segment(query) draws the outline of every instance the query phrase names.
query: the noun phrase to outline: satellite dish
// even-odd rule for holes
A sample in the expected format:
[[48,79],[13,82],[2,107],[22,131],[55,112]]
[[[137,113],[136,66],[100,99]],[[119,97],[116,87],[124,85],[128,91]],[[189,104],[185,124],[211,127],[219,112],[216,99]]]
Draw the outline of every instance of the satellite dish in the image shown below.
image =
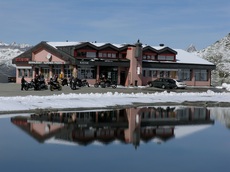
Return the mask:
[[46,57],[49,61],[50,60],[52,56],[49,52],[49,55],[48,53]]

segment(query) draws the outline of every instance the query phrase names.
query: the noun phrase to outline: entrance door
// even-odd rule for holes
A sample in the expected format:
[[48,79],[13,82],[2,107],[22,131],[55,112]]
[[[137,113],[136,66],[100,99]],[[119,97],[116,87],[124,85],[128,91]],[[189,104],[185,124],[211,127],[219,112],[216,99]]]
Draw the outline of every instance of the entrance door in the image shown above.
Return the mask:
[[105,78],[111,81],[112,82],[117,83],[118,77],[117,67],[100,67],[100,73],[99,71],[100,75],[100,78]]
[[112,71],[111,74],[111,79],[112,83],[117,83],[118,77],[117,71]]
[[124,86],[125,86],[126,76],[126,75],[125,71],[121,71],[120,76],[120,84]]

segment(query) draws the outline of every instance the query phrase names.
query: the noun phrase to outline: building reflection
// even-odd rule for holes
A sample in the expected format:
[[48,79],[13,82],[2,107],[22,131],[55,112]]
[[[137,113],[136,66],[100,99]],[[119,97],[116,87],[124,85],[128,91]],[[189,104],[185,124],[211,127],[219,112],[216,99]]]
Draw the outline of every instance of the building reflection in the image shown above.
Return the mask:
[[[28,117],[22,116],[12,117],[10,121],[39,142],[43,143],[52,140],[59,143],[64,142],[72,143],[80,145],[87,145],[97,143],[104,144],[104,145],[119,141],[119,143],[128,144],[133,144],[136,149],[139,146],[141,141],[146,143],[152,141],[159,143],[165,142],[176,137],[177,128],[182,128],[182,132],[184,127],[191,126],[197,131],[197,127],[203,128],[207,126],[211,126],[214,122],[214,120],[210,119],[210,112],[208,109],[201,107],[144,107],[142,108],[134,108],[110,110],[90,111],[68,111],[46,112],[38,114],[33,114]],[[185,135],[190,133],[184,133]]]

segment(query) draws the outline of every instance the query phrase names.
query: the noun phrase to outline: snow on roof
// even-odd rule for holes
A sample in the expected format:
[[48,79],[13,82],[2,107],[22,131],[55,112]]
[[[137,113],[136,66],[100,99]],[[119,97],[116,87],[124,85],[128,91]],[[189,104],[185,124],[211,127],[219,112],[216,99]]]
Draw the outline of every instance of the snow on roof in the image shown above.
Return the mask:
[[[177,63],[181,63],[198,64],[212,65],[214,64],[198,56],[193,53],[190,53],[184,50],[180,49],[171,49],[177,52],[176,59],[177,59]],[[86,42],[47,42],[47,43],[55,48],[63,46],[74,46],[79,45]],[[103,45],[109,44],[107,43],[102,43],[92,42],[88,42],[97,47],[105,46]],[[160,50],[166,47],[164,46],[150,46],[153,48],[157,50]],[[120,48],[128,44],[110,44],[118,48]],[[143,47],[147,46],[148,45],[143,45]]]
[[180,49],[173,49],[177,52],[176,59],[177,59],[177,63],[183,63],[198,64],[205,64],[212,65],[214,64],[210,62],[192,53],[190,53],[184,50]]
[[81,42],[48,42],[46,43],[55,48],[61,46],[59,47],[64,46],[73,46],[78,45],[83,43]]
[[[54,47],[54,48],[64,46],[74,46],[79,45],[84,43],[86,42],[47,42],[47,44],[48,44]],[[99,47],[103,46],[107,44],[108,44],[110,43],[102,43],[92,42],[88,42],[91,44],[97,47]],[[127,44],[110,44],[112,45],[118,48],[120,48],[126,45]]]
[[91,44],[97,47],[100,47],[105,45],[106,44],[108,43],[102,43],[92,42]]
[[125,45],[129,45],[127,44],[123,43],[125,44],[111,44],[114,46],[120,48],[124,47]]
[[[160,50],[166,47],[164,46],[149,46],[156,50]],[[143,48],[147,46],[149,45],[143,45]]]
[[120,48],[126,45],[127,44],[119,44],[105,43],[100,43],[94,42],[90,42],[91,44],[97,47],[99,47],[103,46],[107,44],[110,44],[118,48]]

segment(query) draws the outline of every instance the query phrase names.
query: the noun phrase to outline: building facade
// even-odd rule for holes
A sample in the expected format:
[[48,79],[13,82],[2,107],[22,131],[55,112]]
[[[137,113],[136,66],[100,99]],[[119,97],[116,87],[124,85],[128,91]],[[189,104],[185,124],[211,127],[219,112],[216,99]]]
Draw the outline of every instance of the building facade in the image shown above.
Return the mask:
[[19,83],[23,75],[27,81],[33,79],[35,75],[43,75],[47,81],[55,75],[57,75],[62,78],[76,77],[80,79],[87,79],[90,84],[94,84],[98,80],[103,77],[104,77],[120,85],[129,86],[139,86],[146,85],[148,81],[161,77],[167,77],[184,80],[189,86],[210,86],[211,82],[211,71],[215,69],[215,65],[197,56],[180,49],[174,49],[161,45],[156,47],[147,45],[143,45],[138,41],[134,44],[114,44],[108,43],[86,42],[41,42],[29,50],[16,57],[11,62],[16,65],[16,82]]

